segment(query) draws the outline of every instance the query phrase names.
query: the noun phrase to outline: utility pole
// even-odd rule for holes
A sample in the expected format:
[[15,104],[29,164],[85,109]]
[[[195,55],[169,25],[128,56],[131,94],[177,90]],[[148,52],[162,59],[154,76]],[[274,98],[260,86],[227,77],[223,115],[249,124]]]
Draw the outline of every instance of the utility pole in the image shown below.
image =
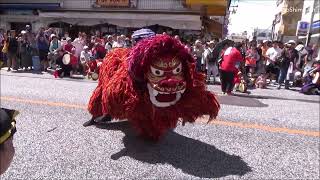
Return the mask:
[[311,38],[312,33],[311,30],[312,32],[312,27],[314,15],[314,11],[316,2],[316,0],[314,0],[311,13],[311,18],[308,29],[307,33],[306,42],[305,46],[308,46],[309,43]]

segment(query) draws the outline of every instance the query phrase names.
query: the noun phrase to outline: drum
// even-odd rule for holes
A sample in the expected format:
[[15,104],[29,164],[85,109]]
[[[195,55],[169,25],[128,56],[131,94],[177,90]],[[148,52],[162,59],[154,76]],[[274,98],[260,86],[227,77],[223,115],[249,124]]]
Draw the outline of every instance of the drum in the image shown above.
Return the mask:
[[320,72],[316,72],[313,78],[312,83],[318,85],[320,85]]
[[92,80],[98,80],[99,76],[97,73],[93,72],[91,75]]
[[71,55],[69,54],[64,54],[62,60],[63,64],[65,65],[69,65],[71,61]]

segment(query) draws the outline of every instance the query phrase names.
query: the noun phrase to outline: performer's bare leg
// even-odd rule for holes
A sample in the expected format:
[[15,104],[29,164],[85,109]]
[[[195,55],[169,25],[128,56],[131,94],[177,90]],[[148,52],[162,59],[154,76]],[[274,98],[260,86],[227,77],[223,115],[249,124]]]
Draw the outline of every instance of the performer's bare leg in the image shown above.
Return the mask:
[[92,125],[104,123],[108,122],[112,120],[112,117],[108,114],[98,117],[93,117],[88,121],[83,124],[84,127],[90,126]]

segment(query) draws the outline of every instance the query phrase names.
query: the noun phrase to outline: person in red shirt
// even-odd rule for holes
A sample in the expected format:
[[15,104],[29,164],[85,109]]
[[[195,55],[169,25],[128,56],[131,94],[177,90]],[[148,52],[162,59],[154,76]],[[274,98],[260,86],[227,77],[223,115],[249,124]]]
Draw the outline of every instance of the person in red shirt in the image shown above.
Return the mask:
[[66,40],[67,40],[67,44],[64,45],[63,50],[69,53],[70,54],[74,54],[75,48],[72,44],[72,39],[68,37]]
[[225,50],[220,68],[221,87],[223,94],[227,94],[226,93],[230,96],[233,89],[234,83],[234,75],[237,71],[238,67],[236,67],[240,65],[240,63],[244,61],[242,56],[240,52],[241,52],[242,43],[236,43],[234,47],[229,47],[229,48]]
[[75,53],[75,48],[72,43],[72,39],[68,37],[66,40],[67,40],[67,45],[66,43],[63,47],[63,50],[67,53],[71,55],[70,63],[72,66],[73,71],[71,72],[71,77],[72,75],[74,70],[75,73],[77,71],[78,67],[78,57],[74,55]]

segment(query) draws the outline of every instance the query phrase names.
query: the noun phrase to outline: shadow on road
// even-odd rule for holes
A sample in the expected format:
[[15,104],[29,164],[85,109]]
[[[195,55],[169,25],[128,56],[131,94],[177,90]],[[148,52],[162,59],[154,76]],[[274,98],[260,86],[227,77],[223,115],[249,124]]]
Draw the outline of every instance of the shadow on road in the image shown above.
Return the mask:
[[99,128],[110,130],[119,130],[125,133],[123,140],[125,148],[111,156],[111,159],[116,160],[124,156],[127,156],[142,162],[153,164],[171,164],[175,169],[180,169],[185,173],[202,178],[217,178],[232,175],[236,175],[241,176],[252,170],[239,156],[228,154],[218,149],[213,146],[194,139],[183,136],[173,131],[168,132],[166,136],[158,143],[150,142],[136,136],[130,125],[127,121],[122,121],[120,122],[114,122],[104,125],[96,126]]
[[[317,100],[300,99],[294,99],[286,98],[271,96],[258,95],[254,95],[238,94],[234,94],[234,96],[245,98],[263,99],[270,99],[281,100],[296,101],[300,102],[313,103],[319,103],[319,99]],[[314,96],[317,97],[319,96]]]
[[233,96],[218,96],[219,103],[227,105],[241,106],[246,107],[268,107],[268,105],[263,103],[256,99],[250,98],[246,98],[251,96],[247,95],[235,95]]

